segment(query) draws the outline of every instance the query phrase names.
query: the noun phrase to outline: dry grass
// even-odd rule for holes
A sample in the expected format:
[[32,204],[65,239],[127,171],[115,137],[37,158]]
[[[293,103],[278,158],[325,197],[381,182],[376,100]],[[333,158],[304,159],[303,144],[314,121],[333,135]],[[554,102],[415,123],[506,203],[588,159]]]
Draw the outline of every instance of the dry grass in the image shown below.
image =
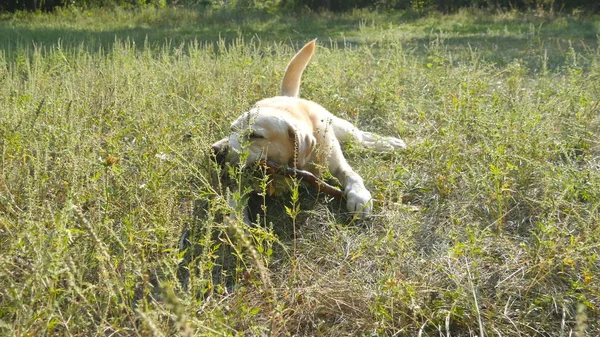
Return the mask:
[[[187,38],[199,13],[164,13],[179,18],[181,44],[139,39],[137,28],[146,25],[144,32],[170,25],[152,10],[139,14],[117,13],[121,21],[101,16],[107,26],[132,23],[132,30],[114,28],[110,43],[93,31],[75,34],[85,13],[72,14],[69,41],[58,42],[51,33],[34,47],[25,39],[36,30],[52,30],[56,17],[38,14],[31,17],[3,17],[1,30],[21,33],[21,41],[4,38],[0,66],[0,329],[3,335],[126,336],[217,335],[584,336],[599,335],[600,149],[599,84],[600,62],[596,39],[598,20],[567,16],[541,17],[513,14],[484,16],[480,13],[408,18],[360,12],[340,17],[308,15],[295,33],[265,33],[265,39],[243,37],[265,31],[259,19],[245,18],[238,38],[196,44]],[[302,42],[318,34],[322,42],[305,76],[302,94],[367,130],[406,138],[410,150],[383,156],[348,145],[346,155],[376,197],[375,217],[358,223],[347,217],[338,203],[300,186],[299,214],[292,218],[286,211],[293,203],[289,196],[270,199],[260,226],[250,227],[223,217],[230,212],[226,195],[208,158],[209,145],[226,133],[231,120],[258,99],[275,94],[286,62],[296,49],[274,40]],[[196,254],[179,252],[180,236],[187,225]],[[183,265],[191,270],[187,291],[179,284]],[[201,36],[209,40],[223,26]],[[272,24],[287,22],[285,17],[276,17]],[[330,20],[330,30],[316,31]]]

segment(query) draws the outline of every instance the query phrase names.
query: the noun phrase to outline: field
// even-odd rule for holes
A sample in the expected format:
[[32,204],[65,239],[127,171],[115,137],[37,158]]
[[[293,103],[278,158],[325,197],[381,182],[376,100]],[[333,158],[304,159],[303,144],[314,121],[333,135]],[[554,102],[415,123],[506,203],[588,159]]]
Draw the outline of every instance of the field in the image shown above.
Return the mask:
[[[149,8],[137,10],[65,10],[50,14],[22,13],[0,16],[0,336],[203,336],[208,335],[395,336],[600,336],[600,77],[600,18],[572,14],[463,11],[453,15],[357,12],[346,14],[309,13],[293,15]],[[228,194],[216,179],[218,170],[209,158],[210,144],[227,134],[231,120],[258,100],[275,94],[288,61],[298,47],[315,36],[320,44],[303,80],[301,96],[316,101],[365,130],[403,138],[410,149],[383,155],[348,144],[344,152],[375,197],[374,216],[360,221],[347,216],[337,200],[317,195],[304,185],[289,188],[299,192],[267,199],[267,216],[251,227],[223,215],[233,211],[226,200],[243,196]],[[189,233],[190,247],[180,251],[181,233]],[[232,168],[233,181],[244,179]]]

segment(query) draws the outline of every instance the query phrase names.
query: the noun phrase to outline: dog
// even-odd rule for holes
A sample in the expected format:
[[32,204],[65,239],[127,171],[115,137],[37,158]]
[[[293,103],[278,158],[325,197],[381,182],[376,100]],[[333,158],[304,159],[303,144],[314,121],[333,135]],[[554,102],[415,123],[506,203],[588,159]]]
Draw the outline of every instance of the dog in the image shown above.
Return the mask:
[[244,165],[250,165],[260,160],[267,160],[298,169],[307,171],[318,177],[322,175],[325,169],[342,185],[348,211],[362,217],[370,215],[373,207],[372,197],[359,174],[353,170],[346,160],[342,152],[341,143],[352,140],[367,148],[382,152],[406,148],[405,142],[401,139],[393,137],[384,137],[360,130],[348,121],[335,116],[317,103],[299,97],[301,77],[316,49],[316,40],[311,40],[289,62],[282,82],[280,95],[259,101],[249,110],[241,114],[231,125],[230,134],[211,146],[214,153],[229,153],[229,162]]

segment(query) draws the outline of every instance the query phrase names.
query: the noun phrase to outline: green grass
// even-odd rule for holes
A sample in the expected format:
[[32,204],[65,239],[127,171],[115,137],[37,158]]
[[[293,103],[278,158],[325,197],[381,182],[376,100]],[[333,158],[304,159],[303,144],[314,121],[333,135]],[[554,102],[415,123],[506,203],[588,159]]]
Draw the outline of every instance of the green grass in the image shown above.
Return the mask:
[[[600,140],[600,54],[598,47],[599,19],[567,15],[463,12],[449,16],[368,13],[273,15],[147,9],[138,11],[68,11],[51,14],[4,14],[0,26],[0,334],[7,336],[71,335],[82,336],[253,335],[592,336],[600,333]],[[250,228],[219,217],[229,211],[225,193],[216,186],[208,155],[210,144],[226,134],[230,121],[260,98],[276,94],[285,67],[298,45],[317,36],[320,46],[304,77],[302,94],[368,131],[404,138],[409,150],[384,156],[349,145],[346,156],[376,197],[375,216],[362,222],[350,221],[334,200],[300,201],[300,214],[293,220],[282,212],[263,219],[266,225]],[[193,264],[188,292],[178,283],[178,239],[186,224],[200,233],[193,238],[204,250]],[[224,264],[233,281],[219,281],[212,265]],[[283,196],[268,206],[275,211],[292,200]]]

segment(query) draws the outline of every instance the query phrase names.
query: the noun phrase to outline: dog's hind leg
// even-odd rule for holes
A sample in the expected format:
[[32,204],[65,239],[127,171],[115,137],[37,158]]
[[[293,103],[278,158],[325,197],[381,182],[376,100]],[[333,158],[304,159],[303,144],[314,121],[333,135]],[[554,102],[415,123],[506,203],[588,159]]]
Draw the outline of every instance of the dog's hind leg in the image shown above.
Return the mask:
[[353,139],[361,144],[364,148],[371,148],[383,152],[392,151],[395,149],[406,149],[406,143],[401,139],[393,137],[382,136],[368,132],[363,131],[357,128],[351,123],[343,119],[333,116],[331,121],[331,125],[337,139],[341,142],[349,141]]

